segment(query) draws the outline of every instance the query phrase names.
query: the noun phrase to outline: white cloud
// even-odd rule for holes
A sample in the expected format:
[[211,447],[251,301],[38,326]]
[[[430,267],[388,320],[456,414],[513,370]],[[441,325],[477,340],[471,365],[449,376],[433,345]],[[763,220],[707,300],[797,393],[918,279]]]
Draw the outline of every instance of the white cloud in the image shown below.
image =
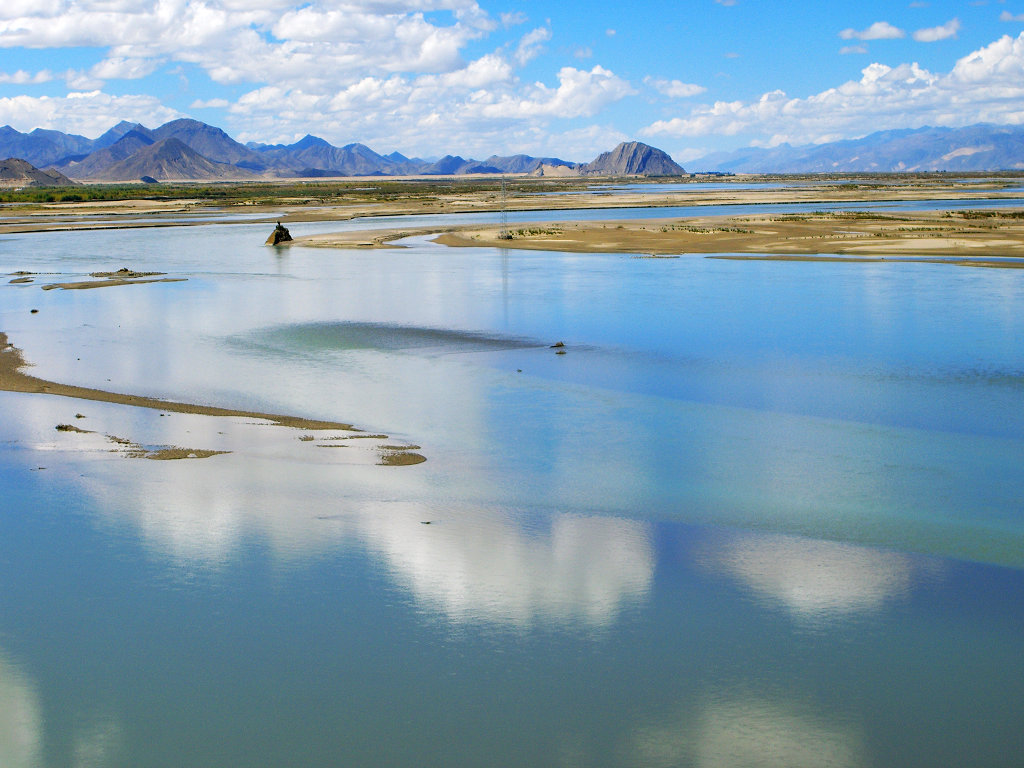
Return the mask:
[[1024,14],[1016,14],[1016,15],[1004,10],[1000,15],[999,20],[1005,22],[1024,22]]
[[519,65],[523,66],[537,56],[541,51],[543,44],[551,39],[551,30],[545,27],[540,27],[533,30],[522,37],[515,53],[514,58]]
[[948,74],[935,74],[914,63],[892,67],[876,62],[863,69],[861,78],[804,98],[794,98],[779,90],[766,93],[754,101],[719,102],[694,107],[687,115],[653,123],[641,131],[642,135],[692,136],[749,133],[769,137],[766,143],[810,143],[834,136],[862,136],[880,128],[919,127],[925,125],[959,126],[979,122],[1024,125],[1024,32],[1017,38],[1006,36],[960,59]]
[[78,70],[68,70],[63,75],[67,88],[76,91],[98,91],[104,86],[104,81],[93,76],[89,73]]
[[905,37],[905,32],[885,21],[880,21],[874,23],[864,30],[859,31],[849,28],[842,30],[838,35],[843,39],[871,40],[886,39],[897,39]]
[[208,100],[201,100],[197,99],[190,104],[190,109],[222,108],[226,108],[230,106],[230,102],[225,99],[219,98],[213,98]]
[[33,73],[28,72],[24,70],[19,70],[12,73],[0,73],[0,83],[7,84],[40,84],[50,82],[54,79],[53,73],[48,70],[43,70]]
[[491,94],[480,94],[478,103],[469,107],[483,116],[494,118],[525,118],[542,116],[568,118],[594,115],[603,106],[635,93],[629,83],[598,65],[589,71],[579,70],[572,67],[563,67],[558,74],[559,84],[557,88],[550,88],[542,83],[536,83],[524,98],[516,94],[506,94],[495,100]]
[[104,60],[91,68],[90,75],[99,80],[122,79],[140,79],[146,77],[157,69],[161,63],[159,59],[130,58],[122,57],[112,57]]
[[913,33],[913,39],[919,42],[934,42],[956,37],[961,27],[959,20],[956,17],[945,24],[940,26],[918,30]]
[[100,135],[122,119],[139,119],[157,125],[184,116],[179,112],[165,107],[157,99],[147,96],[114,96],[97,91],[84,92],[72,92],[63,97],[33,97],[22,95],[0,99],[0,123],[8,123],[19,130],[27,131],[37,128],[51,128],[92,137]]
[[660,93],[670,98],[688,98],[697,95],[706,91],[705,87],[696,84],[684,83],[678,80],[670,80],[646,77],[644,83],[655,89]]
[[715,0],[716,3],[728,7],[735,6],[738,0]]
[[[84,0],[65,6],[57,2],[29,3],[17,0],[0,14],[0,47],[58,48],[63,47],[116,48],[113,56],[128,61],[169,59],[199,65],[217,82],[277,82],[289,78],[301,83],[314,71],[320,79],[351,78],[374,72],[444,72],[462,67],[461,51],[467,44],[497,26],[474,0],[429,0],[425,2],[361,0],[310,3],[297,8],[293,0],[261,0],[252,4],[234,0]],[[427,19],[426,12],[448,12],[448,24]]]
[[839,52],[841,55],[858,54],[867,54],[868,50],[866,46],[857,44],[859,45],[843,46]]
[[526,14],[522,12],[509,12],[500,14],[501,23],[505,28],[509,28],[523,24],[527,22],[528,18]]

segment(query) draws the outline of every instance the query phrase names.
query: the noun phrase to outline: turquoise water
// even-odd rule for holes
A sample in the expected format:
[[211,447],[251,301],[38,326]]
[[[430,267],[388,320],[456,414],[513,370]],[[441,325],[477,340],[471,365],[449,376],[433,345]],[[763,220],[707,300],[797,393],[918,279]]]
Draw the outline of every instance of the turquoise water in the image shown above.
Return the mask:
[[[26,286],[0,285],[0,325],[43,378],[160,397],[338,420],[422,446],[425,465],[381,468],[356,445],[299,440],[302,431],[34,395],[0,393],[0,765],[789,766],[1016,765],[1024,748],[1018,709],[1024,690],[1024,415],[1024,273],[912,263],[858,264],[751,262],[441,248],[421,238],[383,251],[264,248],[266,225],[240,225],[23,235],[0,240],[0,271],[54,272]],[[121,266],[165,271],[188,281],[84,291],[41,291],[39,284]],[[143,444],[232,450],[209,459],[154,463],[112,452],[108,434]],[[339,229],[338,223],[294,226],[293,234]],[[56,432],[58,423],[76,423],[90,434]]]

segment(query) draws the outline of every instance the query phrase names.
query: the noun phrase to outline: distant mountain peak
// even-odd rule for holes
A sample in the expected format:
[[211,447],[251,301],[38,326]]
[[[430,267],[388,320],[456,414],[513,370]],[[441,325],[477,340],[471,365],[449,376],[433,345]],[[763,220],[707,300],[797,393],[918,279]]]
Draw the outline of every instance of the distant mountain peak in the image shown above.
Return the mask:
[[13,158],[9,158],[0,162],[0,188],[25,187],[71,186],[76,183],[55,170],[41,170],[24,160]]
[[325,140],[311,134],[306,134],[302,139],[287,147],[288,149],[297,150],[302,150],[314,147],[327,147],[332,146]]
[[685,170],[673,161],[671,157],[664,151],[636,141],[620,143],[614,150],[600,154],[595,160],[581,166],[580,171],[585,174],[616,175],[670,176],[685,175]]

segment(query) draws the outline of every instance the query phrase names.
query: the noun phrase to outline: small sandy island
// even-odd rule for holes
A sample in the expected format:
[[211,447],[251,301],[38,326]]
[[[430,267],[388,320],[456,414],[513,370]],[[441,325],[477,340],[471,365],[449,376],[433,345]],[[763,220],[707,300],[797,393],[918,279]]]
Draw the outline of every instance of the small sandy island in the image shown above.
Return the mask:
[[1024,209],[999,209],[995,210],[894,213],[856,212],[825,212],[806,214],[701,217],[652,221],[574,222],[551,224],[522,224],[508,230],[508,239],[502,239],[498,227],[464,228],[440,234],[435,241],[452,247],[479,246],[557,251],[629,253],[650,256],[703,254],[718,258],[744,258],[803,261],[865,261],[911,260],[972,266],[1024,268]]
[[[170,401],[52,382],[26,374],[22,369],[28,365],[19,349],[9,343],[6,333],[0,332],[0,391],[46,394],[92,401],[98,401],[171,412],[220,417],[241,417],[264,420],[273,425],[308,431],[331,430],[356,433],[361,432],[350,424],[260,412]],[[391,466],[402,466],[420,463],[426,460],[424,456],[411,450],[417,446],[381,445],[379,464]],[[169,447],[156,451],[146,451],[138,445],[137,450],[147,452],[146,458],[164,459],[183,458],[202,458],[220,453],[215,451]],[[57,425],[59,431],[85,431],[71,425]],[[135,448],[136,444],[125,439],[122,444]],[[387,439],[383,434],[374,438]]]

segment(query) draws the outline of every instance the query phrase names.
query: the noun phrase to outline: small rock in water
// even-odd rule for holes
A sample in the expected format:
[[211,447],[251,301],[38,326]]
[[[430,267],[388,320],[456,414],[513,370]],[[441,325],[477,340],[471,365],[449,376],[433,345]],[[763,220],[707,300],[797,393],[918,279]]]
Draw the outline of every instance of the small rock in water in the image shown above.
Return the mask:
[[292,237],[288,229],[278,222],[275,229],[267,239],[265,244],[272,245],[276,245],[282,242],[291,241]]

